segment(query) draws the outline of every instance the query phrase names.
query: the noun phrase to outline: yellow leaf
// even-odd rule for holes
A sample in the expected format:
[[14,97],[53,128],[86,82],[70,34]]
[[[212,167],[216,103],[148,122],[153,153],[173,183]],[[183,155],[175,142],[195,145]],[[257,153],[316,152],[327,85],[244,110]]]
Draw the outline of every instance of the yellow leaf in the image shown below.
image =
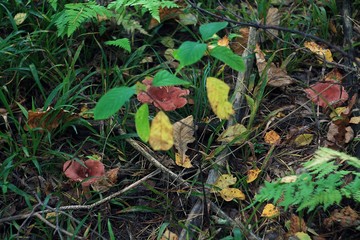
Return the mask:
[[337,118],[341,118],[341,116],[342,114],[347,115],[349,112],[349,108],[347,107],[339,107],[335,109],[333,109],[335,110],[330,113],[330,118],[333,120],[337,120]]
[[157,113],[157,114],[154,118],[151,124],[149,140],[149,143],[154,150],[164,150],[164,151],[168,150],[172,147],[174,143],[173,134],[173,126],[172,126],[170,121],[166,114],[162,111],[161,111]]
[[311,238],[307,233],[301,232],[297,232],[296,234],[295,232],[295,236],[300,240],[311,240]]
[[178,236],[174,233],[170,231],[167,229],[166,230],[163,234],[160,240],[178,240]]
[[357,117],[352,117],[349,122],[349,123],[354,124],[359,124],[360,122],[360,116],[355,116]]
[[280,213],[278,208],[276,207],[272,204],[266,204],[266,205],[263,210],[261,216],[264,217],[269,218],[273,218],[279,216]]
[[297,180],[297,176],[296,175],[292,175],[290,176],[286,176],[282,178],[281,178],[280,182],[283,183],[291,183],[296,181]]
[[231,185],[235,184],[237,179],[233,175],[229,174],[224,174],[220,176],[219,176],[215,183],[214,182],[214,186],[211,191],[212,192],[219,192],[221,190],[225,188],[227,188]]
[[189,157],[190,156],[185,155],[185,154],[181,156],[179,153],[176,153],[175,156],[175,161],[178,166],[181,166],[185,168],[191,168],[192,166],[191,161]]
[[304,46],[314,53],[320,57],[320,58],[319,62],[321,63],[324,62],[320,59],[324,59],[329,62],[333,62],[332,54],[330,50],[328,49],[323,49],[321,46],[314,42],[306,42],[305,41]]
[[27,14],[25,13],[17,13],[14,17],[15,24],[18,25],[22,24],[25,20],[27,16]]
[[236,139],[234,143],[235,144],[243,144],[246,139],[248,131],[246,127],[243,125],[238,123],[229,127],[218,137],[217,141],[219,141],[229,143]]
[[267,132],[264,137],[265,142],[269,144],[274,144],[278,142],[279,142],[280,138],[280,137],[274,130],[270,130],[272,131]]
[[232,201],[234,199],[245,200],[245,196],[239,189],[233,188],[225,188],[220,191],[220,196],[226,201]]
[[250,183],[257,179],[258,176],[261,171],[260,169],[252,169],[248,171],[247,174],[247,183]]
[[228,47],[229,45],[229,40],[227,36],[225,35],[223,38],[218,40],[217,44],[220,46]]
[[298,135],[295,139],[294,142],[296,145],[297,146],[306,146],[310,144],[312,142],[313,138],[313,134],[300,134],[302,135]]
[[211,107],[214,113],[221,119],[228,119],[232,114],[233,116],[234,112],[232,105],[228,100],[228,96],[230,89],[230,87],[225,83],[219,79],[212,77],[208,77],[206,82],[207,94]]

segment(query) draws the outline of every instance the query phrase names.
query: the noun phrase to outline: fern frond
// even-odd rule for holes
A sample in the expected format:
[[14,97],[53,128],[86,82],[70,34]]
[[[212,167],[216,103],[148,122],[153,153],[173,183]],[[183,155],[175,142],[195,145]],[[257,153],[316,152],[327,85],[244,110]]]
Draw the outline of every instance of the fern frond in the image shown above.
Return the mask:
[[94,2],[88,2],[86,3],[73,3],[65,5],[65,9],[58,15],[56,21],[55,19],[55,24],[58,29],[58,36],[64,37],[65,35],[70,36],[84,23],[91,20],[95,20],[99,16],[104,16],[109,17],[113,14],[103,6],[99,5]]
[[131,52],[131,48],[129,39],[125,38],[121,38],[123,39],[119,39],[111,41],[106,41],[105,44],[114,46],[119,47],[129,52],[129,53]]

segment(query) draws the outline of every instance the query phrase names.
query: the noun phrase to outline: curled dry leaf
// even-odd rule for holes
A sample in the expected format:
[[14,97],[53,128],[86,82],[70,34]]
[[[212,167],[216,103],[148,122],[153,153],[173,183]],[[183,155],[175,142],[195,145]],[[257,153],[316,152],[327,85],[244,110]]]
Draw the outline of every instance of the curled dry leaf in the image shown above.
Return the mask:
[[188,168],[192,167],[189,157],[185,155],[188,148],[186,145],[195,141],[194,134],[194,125],[193,116],[191,115],[187,117],[173,124],[173,131],[174,145],[177,150],[178,150],[179,156],[176,160],[176,164],[180,166],[182,166]]
[[178,87],[171,86],[159,87],[152,86],[152,78],[147,78],[141,82],[146,86],[146,91],[141,91],[137,94],[137,98],[140,102],[145,103],[153,104],[153,105],[161,110],[166,111],[172,111],[178,108],[181,108],[187,104],[187,100],[185,97],[191,92],[187,89],[182,89]]
[[314,42],[310,41],[311,42],[305,42],[304,45],[307,48],[312,52],[316,54],[319,58],[319,63],[323,63],[323,59],[324,59],[329,62],[333,62],[332,54],[330,50],[329,49],[325,49],[321,47],[321,46]]
[[287,86],[293,83],[294,81],[289,75],[288,77],[286,70],[281,68],[276,67],[275,63],[270,63],[270,65],[268,68],[266,73],[264,73],[268,64],[265,59],[265,55],[261,50],[259,45],[257,43],[255,50],[256,62],[257,66],[260,76],[266,74],[268,82],[267,83],[268,86],[277,87],[282,87]]
[[244,200],[245,200],[245,196],[243,192],[242,194],[242,191],[236,188],[225,188],[220,191],[220,196],[226,201],[232,201],[233,199]]
[[266,204],[262,212],[261,216],[264,217],[268,218],[272,218],[276,217],[280,215],[280,213],[279,209],[272,204]]
[[224,131],[221,134],[218,138],[217,141],[228,143],[232,142],[234,144],[240,145],[246,141],[248,136],[249,132],[245,126],[241,124],[237,123],[229,127]]
[[100,192],[104,192],[108,191],[111,187],[115,185],[117,181],[118,175],[120,168],[118,167],[107,171],[103,177],[101,178],[96,182],[92,184],[92,188],[96,191]]
[[274,145],[272,144],[276,144],[280,142],[280,138],[279,134],[274,131],[275,130],[271,130],[267,132],[264,137],[264,141],[269,144]]
[[248,39],[249,35],[249,28],[242,28],[239,30],[239,34],[242,36],[234,38],[230,43],[230,47],[233,51],[235,53],[239,55],[242,55],[244,51],[247,46]]
[[82,186],[86,187],[94,183],[100,179],[105,173],[105,169],[103,163],[99,161],[95,160],[87,160],[83,162],[84,166],[78,162],[76,161],[69,160],[64,163],[63,167],[63,171],[67,177],[74,181],[76,181],[81,182]]
[[154,118],[151,124],[149,140],[149,143],[154,150],[164,150],[164,151],[168,150],[172,147],[174,143],[173,132],[173,127],[169,119],[165,113],[161,111],[157,113],[157,114]]
[[237,179],[237,178],[230,174],[222,174],[222,175],[218,177],[218,178],[215,182],[212,189],[211,188],[211,192],[218,192],[222,190],[222,189],[229,188],[229,186],[235,184]]
[[247,175],[247,183],[250,183],[256,180],[258,176],[261,171],[260,169],[250,169],[252,170],[248,170]]
[[319,82],[315,84],[310,86],[310,88],[304,90],[307,94],[307,97],[316,104],[324,108],[330,105],[338,105],[348,100],[349,96],[344,87],[338,84],[336,84],[332,82]]

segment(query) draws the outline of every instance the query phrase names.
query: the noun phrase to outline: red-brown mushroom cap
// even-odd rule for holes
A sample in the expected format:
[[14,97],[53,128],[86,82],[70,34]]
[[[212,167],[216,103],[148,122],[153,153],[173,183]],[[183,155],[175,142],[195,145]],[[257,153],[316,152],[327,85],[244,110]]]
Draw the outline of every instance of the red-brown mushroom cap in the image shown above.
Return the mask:
[[99,161],[93,160],[88,160],[84,162],[85,167],[79,163],[75,161],[69,161],[65,162],[63,166],[63,170],[66,176],[69,178],[74,181],[78,181],[82,182],[82,186],[88,186],[97,181],[98,181],[99,177],[105,175],[105,169],[103,163]]
[[342,103],[348,100],[349,96],[344,87],[340,85],[333,82],[319,82],[315,84],[310,86],[310,88],[306,89],[305,90],[309,99],[311,99],[313,102],[321,107],[326,107],[329,105],[337,105]]

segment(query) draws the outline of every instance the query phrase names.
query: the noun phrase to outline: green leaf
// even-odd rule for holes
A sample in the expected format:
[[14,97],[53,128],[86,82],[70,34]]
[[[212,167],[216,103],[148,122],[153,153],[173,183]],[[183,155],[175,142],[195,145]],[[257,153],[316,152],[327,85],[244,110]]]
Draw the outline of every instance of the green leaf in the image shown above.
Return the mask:
[[183,42],[180,47],[174,51],[174,58],[180,61],[180,68],[186,66],[190,65],[200,60],[204,55],[207,48],[207,44],[194,42],[189,41]]
[[94,118],[95,120],[99,120],[108,118],[117,112],[125,103],[125,102],[129,100],[135,92],[135,88],[125,87],[117,87],[119,88],[114,88],[101,97],[94,110]]
[[147,104],[143,104],[137,111],[135,115],[135,122],[136,130],[138,135],[142,141],[147,142],[149,139],[150,133],[149,114],[149,109]]
[[131,48],[129,40],[130,39],[124,38],[120,39],[119,39],[111,41],[106,41],[105,44],[114,46],[119,47],[129,52],[129,53],[131,52]]
[[157,87],[164,86],[183,85],[190,85],[190,83],[177,77],[171,73],[166,70],[161,70],[155,75],[153,81],[152,80],[152,85]]
[[239,56],[232,52],[229,48],[221,46],[218,46],[216,47],[210,51],[210,55],[220,60],[229,66],[233,69],[237,71],[241,72],[245,71],[245,65],[243,60],[242,57]]
[[228,24],[227,22],[212,22],[214,23],[210,23],[202,25],[201,25],[199,30],[203,40],[205,41],[209,39],[216,33],[221,30],[225,28]]

